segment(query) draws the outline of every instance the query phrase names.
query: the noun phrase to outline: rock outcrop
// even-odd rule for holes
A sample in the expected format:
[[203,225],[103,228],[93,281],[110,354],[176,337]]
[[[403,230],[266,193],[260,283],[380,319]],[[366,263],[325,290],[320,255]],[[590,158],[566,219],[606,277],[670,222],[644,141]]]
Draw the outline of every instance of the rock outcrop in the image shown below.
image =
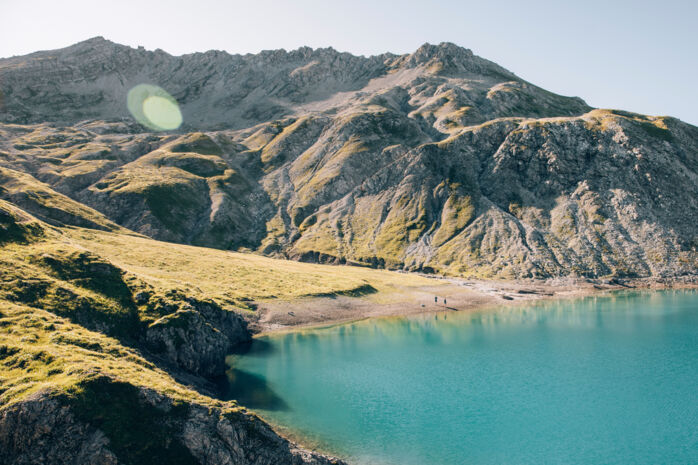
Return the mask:
[[247,327],[247,322],[237,313],[224,310],[213,302],[204,302],[192,299],[177,303],[177,309],[148,325],[144,337],[146,347],[176,366],[193,373],[206,377],[221,376],[225,371],[225,357],[232,352],[235,347],[251,340],[251,334]]
[[38,393],[31,398],[0,410],[0,462],[11,465],[78,463],[89,465],[115,465],[120,462],[108,448],[108,440],[102,432],[87,424],[79,422],[71,412],[69,407],[61,405],[56,399],[52,399],[47,393]]
[[[80,408],[75,402],[48,392],[40,392],[28,399],[0,410],[0,462],[7,465],[54,464],[76,463],[90,465],[144,464],[167,460],[167,464],[236,465],[342,465],[342,461],[302,449],[277,435],[268,425],[251,415],[243,412],[226,411],[192,403],[182,405],[157,392],[103,378],[87,383],[98,393],[117,393],[124,398],[104,398],[105,405],[112,408],[122,402],[133,402],[132,408],[140,411],[125,416],[121,411],[120,425],[106,424],[94,415],[75,411]],[[127,432],[128,427],[144,434],[141,438]]]

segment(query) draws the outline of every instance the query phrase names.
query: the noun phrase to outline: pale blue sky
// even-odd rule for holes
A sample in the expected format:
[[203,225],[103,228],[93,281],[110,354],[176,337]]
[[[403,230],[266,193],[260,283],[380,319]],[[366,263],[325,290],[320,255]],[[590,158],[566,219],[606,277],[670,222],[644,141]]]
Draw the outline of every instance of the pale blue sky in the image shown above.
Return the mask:
[[332,46],[338,50],[367,55],[385,52],[404,53],[412,51],[425,42],[451,41],[500,64],[525,79],[549,90],[566,95],[578,95],[594,106],[678,117],[693,124],[698,124],[698,0],[631,1],[627,0],[592,0],[462,1],[298,0],[215,1],[211,0],[154,2],[145,0],[98,1],[94,0],[0,0],[0,57],[62,47],[98,35],[117,42],[133,46],[142,45],[149,49],[161,48],[173,54],[219,49],[235,53],[257,52],[264,49]]

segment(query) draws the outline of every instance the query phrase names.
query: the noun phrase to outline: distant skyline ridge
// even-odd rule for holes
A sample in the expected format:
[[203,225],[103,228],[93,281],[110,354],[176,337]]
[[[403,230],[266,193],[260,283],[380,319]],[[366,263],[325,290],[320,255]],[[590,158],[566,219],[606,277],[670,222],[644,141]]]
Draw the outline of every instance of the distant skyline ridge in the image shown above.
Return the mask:
[[38,50],[56,49],[99,35],[119,43],[150,50],[161,49],[176,55],[208,50],[225,50],[231,53],[255,53],[264,50],[332,47],[337,50],[368,56],[389,52],[400,54],[411,52],[423,43],[453,42],[473,50],[476,54],[497,62],[526,80],[561,95],[579,95],[593,107],[618,108],[645,114],[674,116],[692,124],[698,124],[698,97],[693,89],[690,77],[698,74],[698,60],[692,60],[698,32],[693,23],[698,14],[698,3],[672,0],[661,3],[623,0],[611,2],[564,3],[539,0],[523,3],[504,0],[497,2],[458,2],[449,0],[427,6],[417,1],[344,2],[340,1],[324,4],[308,0],[290,3],[267,0],[253,3],[200,1],[196,4],[199,12],[193,15],[191,5],[181,1],[123,1],[119,7],[106,11],[84,0],[70,0],[58,3],[39,0],[31,3],[9,0],[3,3],[2,14],[10,20],[0,32],[0,56],[22,55]]
[[[32,58],[53,52],[61,52],[73,50],[86,51],[97,51],[106,47],[112,47],[123,50],[132,50],[137,52],[170,57],[174,59],[184,59],[200,56],[226,56],[235,60],[256,57],[264,62],[284,55],[298,59],[312,59],[324,56],[342,56],[360,60],[397,60],[401,66],[412,67],[425,64],[429,60],[438,55],[437,59],[442,59],[447,61],[475,59],[485,62],[499,73],[515,80],[524,81],[517,74],[489,60],[481,58],[470,49],[455,43],[447,41],[443,41],[436,43],[424,42],[412,52],[400,54],[388,51],[376,54],[362,55],[338,50],[332,46],[314,48],[306,45],[291,49],[283,48],[261,50],[256,53],[237,53],[219,49],[212,49],[187,53],[175,54],[159,48],[151,49],[140,45],[134,46],[118,43],[99,34],[66,47],[34,51],[25,55],[6,57],[0,57],[0,68],[5,63],[19,63],[26,57]],[[628,109],[618,107],[590,106],[588,108]],[[2,93],[3,98],[0,102],[0,115],[3,111],[4,97],[7,92]],[[669,114],[653,114],[653,116],[667,116],[682,119],[677,116]],[[47,54],[45,58],[55,59],[56,57]],[[579,100],[584,101],[581,97],[574,96]]]
[[[278,118],[314,114],[332,114],[369,105],[381,105],[416,118],[420,123],[435,127],[429,129],[435,139],[443,139],[456,128],[481,123],[498,117],[523,117],[578,116],[592,109],[581,98],[556,95],[525,81],[503,67],[453,43],[423,44],[413,52],[401,55],[390,53],[365,57],[329,48],[315,49],[305,47],[289,51],[280,49],[242,55],[212,50],[176,56],[161,50],[154,51],[122,45],[98,36],[61,49],[35,52],[25,56],[0,59],[0,80],[3,84],[3,103],[0,109],[0,121],[10,123],[56,122],[69,125],[92,119],[113,120],[133,117],[142,124],[143,117],[127,109],[126,98],[135,87],[153,84],[172,96],[181,108],[180,123],[168,129],[190,130],[240,129]],[[429,119],[441,120],[446,113],[454,113],[450,128]],[[444,106],[438,116],[433,109]]]

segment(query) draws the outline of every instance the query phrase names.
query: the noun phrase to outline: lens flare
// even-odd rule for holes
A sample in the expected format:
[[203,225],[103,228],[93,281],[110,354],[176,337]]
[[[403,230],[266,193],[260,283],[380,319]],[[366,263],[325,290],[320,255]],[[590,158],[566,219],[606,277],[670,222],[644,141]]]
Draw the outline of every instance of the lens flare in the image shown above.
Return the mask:
[[148,128],[155,131],[167,131],[179,128],[183,120],[182,115],[177,102],[172,96],[163,89],[157,86],[148,84],[139,84],[130,90],[127,97],[127,106],[132,115],[139,123]]
[[182,116],[176,103],[169,99],[158,96],[149,96],[143,103],[143,113],[147,119],[163,129],[170,130],[178,128],[182,122]]

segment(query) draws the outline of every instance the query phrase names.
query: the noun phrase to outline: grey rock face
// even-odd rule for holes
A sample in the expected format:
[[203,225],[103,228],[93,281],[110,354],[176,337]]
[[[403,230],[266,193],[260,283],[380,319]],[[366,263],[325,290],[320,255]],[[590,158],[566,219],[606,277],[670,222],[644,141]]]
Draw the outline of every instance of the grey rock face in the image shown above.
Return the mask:
[[343,461],[328,457],[299,448],[276,434],[264,423],[245,414],[234,414],[216,417],[203,408],[192,408],[187,421],[183,426],[182,437],[188,448],[201,464],[211,465],[226,464],[254,464],[273,465],[278,464],[303,465],[328,465],[332,464],[341,465]]
[[387,55],[366,59],[328,49],[314,50],[306,48],[287,53],[283,50],[264,52],[258,55],[232,55],[216,51],[174,57],[160,50],[153,52],[122,46],[100,38],[94,38],[65,49],[0,60],[0,77],[3,93],[2,119],[9,122],[22,123],[44,121],[75,122],[90,118],[117,118],[130,116],[125,105],[127,91],[139,83],[158,83],[181,103],[188,127],[212,127],[223,124],[244,127],[290,113],[291,105],[325,96],[340,91],[353,90],[384,70]]
[[[122,46],[98,37],[67,48],[0,60],[0,79],[4,99],[0,108],[0,121],[25,124],[50,121],[71,124],[88,119],[109,119],[130,117],[126,105],[126,95],[131,88],[142,83],[156,83],[174,96],[182,107],[186,129],[242,128],[297,113],[305,108],[343,108],[351,103],[399,84],[419,87],[425,101],[451,88],[460,88],[463,101],[479,102],[485,98],[490,87],[498,83],[509,83],[512,87],[487,104],[489,113],[497,113],[500,106],[506,110],[516,103],[507,103],[507,95],[514,94],[523,81],[499,66],[452,44],[426,45],[410,55],[397,56],[388,53],[366,58],[338,52],[330,48],[314,50],[306,47],[289,52],[283,50],[265,51],[257,55],[232,55],[218,50],[175,57],[160,50],[154,52]],[[582,101],[555,96],[564,111],[588,108]],[[552,95],[527,84],[534,96],[539,94]]]
[[102,432],[89,425],[79,422],[71,412],[69,407],[61,405],[57,400],[49,398],[45,393],[40,393],[25,401],[0,409],[0,462],[7,465],[64,464],[77,463],[89,465],[115,465],[120,462],[108,448],[108,440]]
[[206,377],[220,376],[225,372],[225,356],[229,354],[235,346],[250,340],[251,336],[244,319],[234,312],[224,310],[211,302],[203,302],[191,300],[183,305],[179,309],[149,325],[145,333],[145,343],[148,348],[173,364],[187,371]]

